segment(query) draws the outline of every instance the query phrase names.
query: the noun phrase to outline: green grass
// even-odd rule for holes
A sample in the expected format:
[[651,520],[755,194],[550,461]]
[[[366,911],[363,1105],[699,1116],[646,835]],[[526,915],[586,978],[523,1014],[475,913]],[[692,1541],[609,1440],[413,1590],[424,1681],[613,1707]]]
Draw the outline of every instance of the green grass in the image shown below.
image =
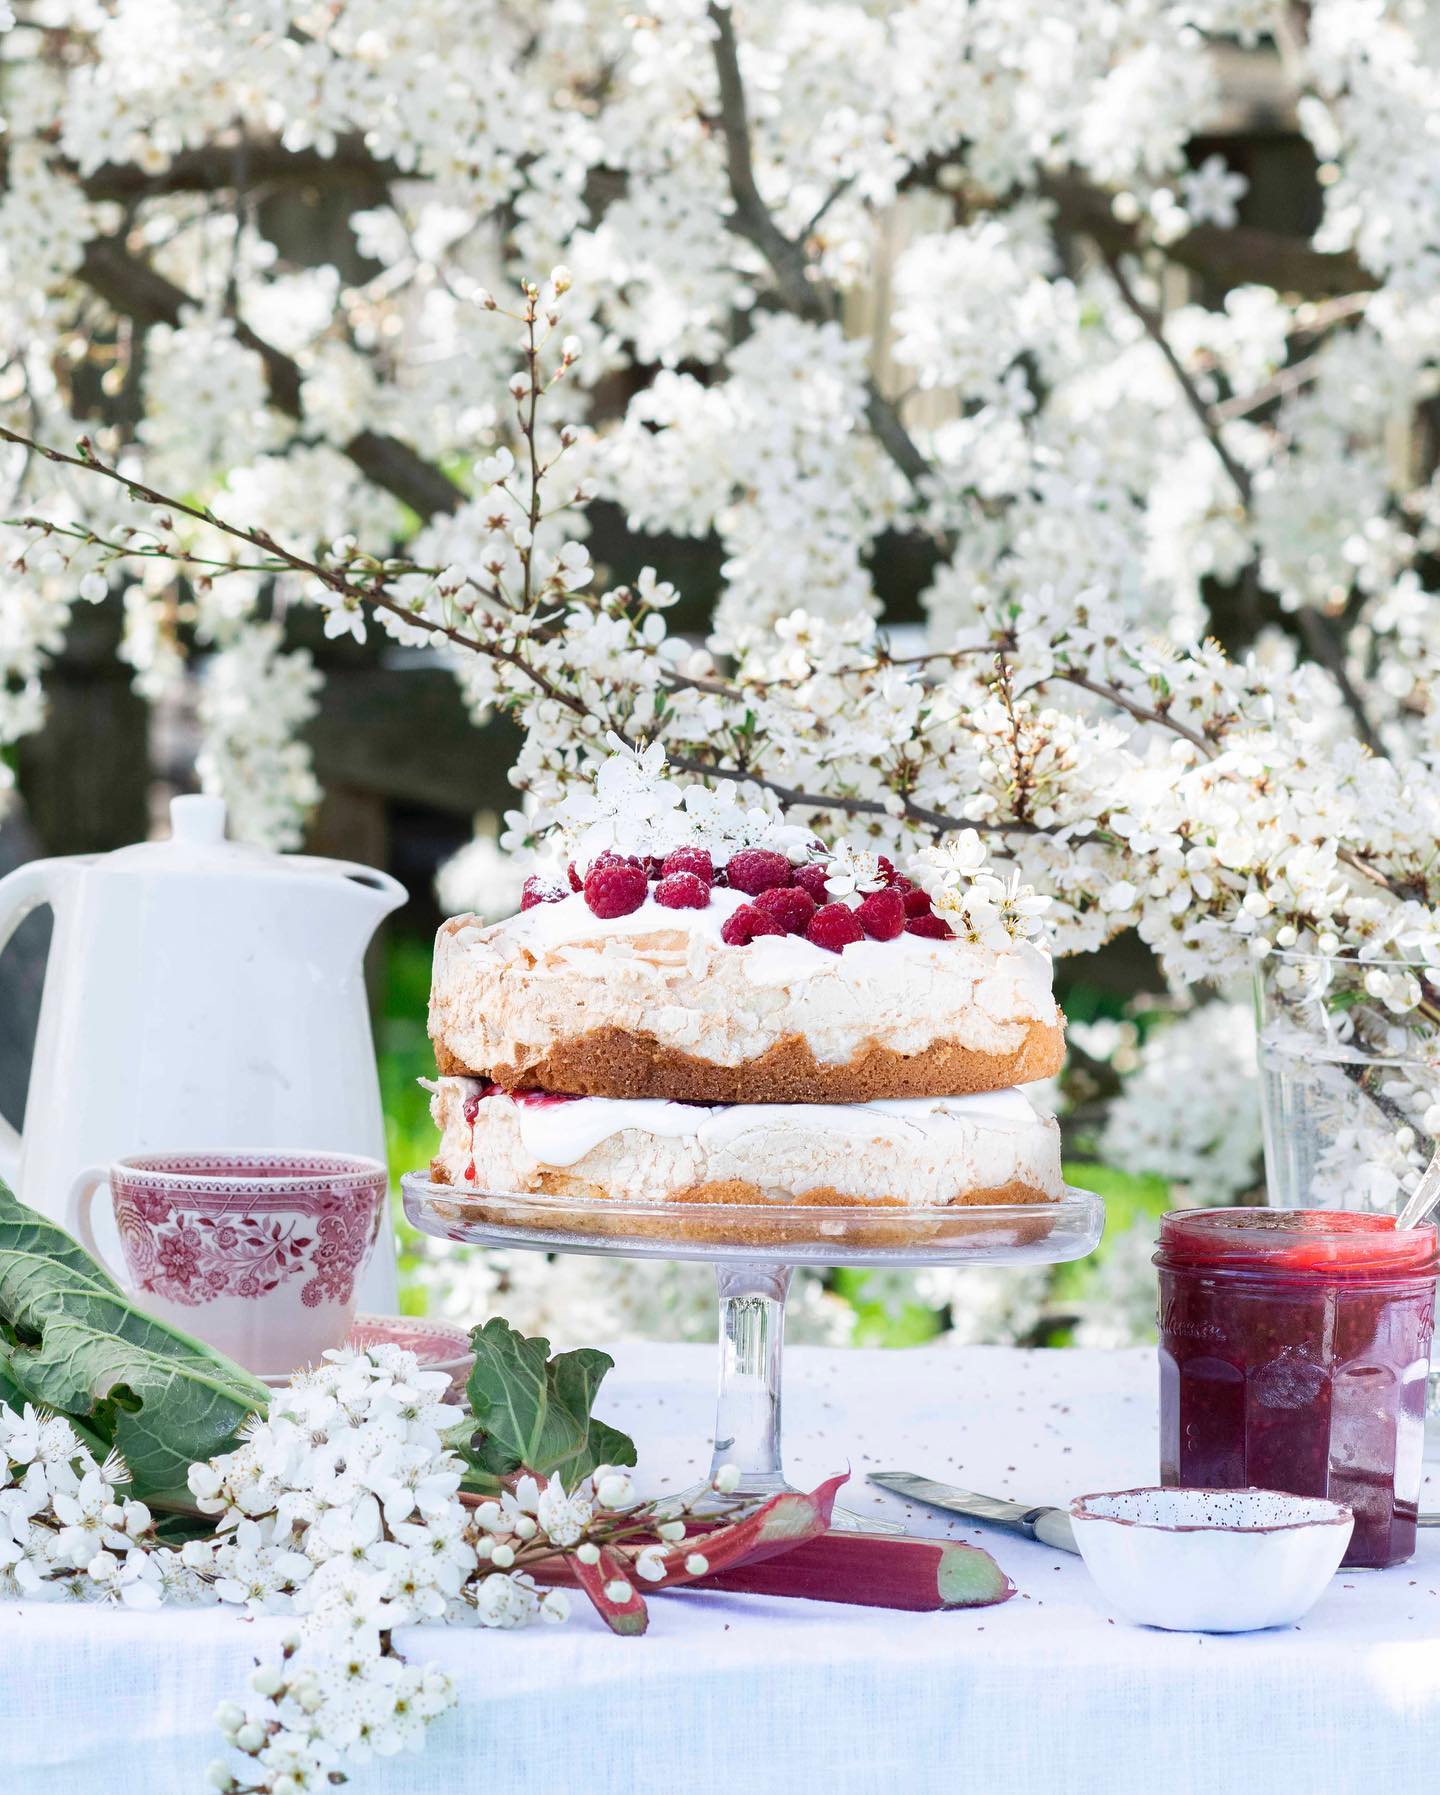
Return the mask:
[[[429,1114],[429,1096],[418,1084],[420,1077],[434,1077],[434,1059],[427,1035],[427,1015],[431,962],[430,943],[422,938],[402,937],[392,942],[387,950],[381,1012],[375,1027],[387,1153],[392,1189],[398,1193],[400,1175],[427,1166],[435,1148],[435,1130]],[[398,1234],[401,1313],[424,1313],[425,1295],[408,1280],[418,1260],[421,1238],[403,1218],[396,1195],[394,1211]]]

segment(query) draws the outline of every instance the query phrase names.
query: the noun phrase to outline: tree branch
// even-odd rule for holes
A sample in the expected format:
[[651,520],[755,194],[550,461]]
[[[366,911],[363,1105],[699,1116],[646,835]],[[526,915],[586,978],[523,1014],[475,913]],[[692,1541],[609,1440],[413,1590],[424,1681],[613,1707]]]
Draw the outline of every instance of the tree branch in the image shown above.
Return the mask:
[[[771,270],[779,297],[794,315],[816,324],[836,320],[840,312],[834,290],[814,276],[803,242],[792,240],[781,230],[760,193],[755,177],[749,117],[731,10],[719,0],[710,0],[708,14],[714,29],[714,55],[720,99],[719,126],[724,145],[732,208],[729,221],[732,230],[757,248]],[[906,428],[895,406],[869,377],[866,382],[866,421],[879,443],[913,488],[919,488],[932,469]]]
[[[166,511],[179,512],[277,558],[287,568],[310,575],[335,594],[391,615],[406,625],[508,665],[524,675],[542,695],[580,715],[589,715],[581,700],[559,688],[515,650],[506,649],[414,612],[392,600],[375,586],[354,582],[342,569],[330,567],[285,547],[266,531],[230,523],[209,509],[159,492],[96,457],[87,439],[82,438],[78,455],[45,446],[0,424],[0,440],[34,451],[50,463],[96,473],[123,488],[132,499]],[[178,550],[171,558],[182,563],[191,558]],[[37,520],[42,530],[48,526]]]
[[[1226,285],[1260,284],[1307,297],[1320,298],[1375,290],[1381,283],[1353,254],[1316,251],[1303,239],[1252,227],[1197,225],[1176,240],[1161,246],[1166,259]],[[1041,177],[1039,191],[1054,202],[1061,228],[1086,235],[1111,255],[1134,253],[1146,246],[1139,226],[1116,218],[1111,194],[1074,173]]]
[[1361,739],[1373,753],[1384,756],[1384,749],[1366,711],[1362,698],[1351,679],[1346,665],[1343,647],[1330,628],[1328,619],[1315,607],[1302,605],[1295,614],[1297,627],[1307,650],[1315,661],[1324,666],[1334,679]]
[[[196,306],[193,298],[114,239],[95,239],[87,247],[77,277],[115,311],[145,328],[156,323],[180,324],[187,309]],[[340,451],[374,484],[401,500],[423,519],[453,512],[464,502],[465,494],[446,475],[397,438],[366,429],[345,443]],[[237,320],[235,339],[258,355],[264,366],[271,404],[291,418],[302,418],[301,371],[296,363]]]
[[902,817],[939,833],[970,827],[1004,833],[1034,834],[1040,832],[1034,823],[1009,819],[973,822],[917,805],[907,798],[898,813],[881,800],[815,793],[782,784],[752,770],[686,757],[667,756],[667,765],[672,769],[707,778],[728,779],[753,784],[772,793],[787,805],[854,815],[877,815],[893,820]]
[[1241,499],[1248,508],[1251,498],[1250,474],[1234,458],[1224,443],[1209,406],[1197,389],[1191,377],[1165,335],[1160,316],[1139,299],[1123,270],[1119,256],[1100,244],[1101,253],[1122,301],[1140,323],[1171,369],[1185,398]]
[[[1140,301],[1124,274],[1119,259],[1101,246],[1101,252],[1123,301],[1160,350],[1245,507],[1250,508],[1253,486],[1248,472],[1231,456],[1222,439],[1218,414],[1205,402],[1165,335],[1160,317]],[[1366,710],[1365,705],[1346,668],[1342,646],[1335,640],[1324,617],[1313,607],[1302,605],[1295,615],[1300,634],[1313,659],[1326,668],[1335,681],[1361,741],[1374,753],[1382,756],[1385,752]],[[1305,363],[1289,372],[1303,380]]]

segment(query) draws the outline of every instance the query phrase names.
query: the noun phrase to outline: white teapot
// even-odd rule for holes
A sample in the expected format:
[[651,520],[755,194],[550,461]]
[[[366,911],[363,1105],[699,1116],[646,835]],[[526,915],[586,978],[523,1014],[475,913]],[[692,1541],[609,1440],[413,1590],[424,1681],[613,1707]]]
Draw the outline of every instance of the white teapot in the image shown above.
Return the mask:
[[[0,1173],[28,1205],[63,1223],[67,1194],[81,1170],[139,1151],[318,1149],[385,1159],[384,1128],[361,961],[375,927],[407,897],[397,880],[359,864],[269,852],[225,841],[225,806],[220,799],[187,795],[171,804],[172,838],[103,854],[28,863],[0,880],[0,949],[30,910],[48,903],[55,917],[22,1135],[0,1117]],[[360,1291],[360,1307],[385,1314],[395,1309],[394,1243],[384,1229]]]

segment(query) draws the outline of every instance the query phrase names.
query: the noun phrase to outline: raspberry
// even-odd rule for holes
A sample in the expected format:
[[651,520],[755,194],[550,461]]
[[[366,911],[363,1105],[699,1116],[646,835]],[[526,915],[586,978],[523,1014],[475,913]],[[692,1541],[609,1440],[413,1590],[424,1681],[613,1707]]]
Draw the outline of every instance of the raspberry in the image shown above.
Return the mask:
[[902,875],[897,874],[888,881],[889,888],[903,897],[916,889],[914,882]]
[[766,936],[784,936],[785,930],[781,925],[752,905],[742,905],[725,920],[721,930],[722,940],[730,945],[746,945],[756,938]]
[[792,870],[786,856],[776,852],[758,849],[746,849],[731,857],[725,869],[729,886],[754,897],[767,890],[791,886],[793,882]]
[[648,886],[643,867],[612,855],[602,855],[592,865],[586,875],[583,888],[586,903],[594,915],[603,919],[624,916],[638,909],[646,898]]
[[644,857],[643,863],[648,881],[658,881],[663,875],[663,862],[660,856],[648,855]]
[[770,889],[757,896],[753,908],[779,924],[786,933],[803,935],[816,910],[815,900],[805,891],[797,887]]
[[664,859],[662,871],[665,876],[679,872],[691,874],[704,881],[707,886],[713,884],[715,876],[711,855],[708,850],[693,846],[684,846],[675,850]]
[[916,887],[902,895],[907,918],[922,917],[931,913],[932,906],[929,895],[921,888]]
[[808,893],[817,905],[824,904],[827,900],[826,880],[827,874],[825,866],[817,861],[800,866],[794,873],[794,882]]
[[838,953],[846,946],[863,938],[863,929],[854,912],[842,903],[832,902],[822,905],[817,909],[806,930],[806,939],[823,948]]
[[567,864],[567,876],[572,892],[580,892],[583,887],[583,880],[577,871],[573,861]]
[[521,912],[525,911],[540,904],[562,901],[569,893],[553,881],[537,875],[530,875],[525,881],[522,889]]
[[889,856],[879,855],[877,859],[878,870],[887,886],[893,887],[901,880]]
[[866,935],[876,940],[887,941],[897,938],[906,925],[903,897],[894,891],[887,889],[868,894],[858,906],[856,915]]
[[709,905],[711,888],[708,883],[692,872],[680,870],[665,875],[656,885],[653,894],[656,902],[665,907],[701,909]]
[[906,932],[923,938],[934,939],[950,939],[954,935],[950,926],[944,919],[932,913],[912,917],[905,925]]

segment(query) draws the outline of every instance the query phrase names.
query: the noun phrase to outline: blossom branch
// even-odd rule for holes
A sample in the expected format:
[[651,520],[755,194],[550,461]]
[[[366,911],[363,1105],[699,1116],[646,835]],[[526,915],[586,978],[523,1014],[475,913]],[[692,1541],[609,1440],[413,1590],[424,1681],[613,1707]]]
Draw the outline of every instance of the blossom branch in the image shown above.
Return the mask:
[[[116,312],[143,326],[163,323],[179,327],[194,298],[113,239],[96,239],[87,246],[77,276]],[[447,476],[397,438],[366,428],[341,446],[341,451],[369,481],[402,501],[423,518],[455,511],[466,495]],[[258,356],[264,366],[271,402],[283,415],[302,420],[302,373],[297,363],[237,319],[235,340]]]
[[[1271,384],[1274,391],[1248,402],[1243,410],[1227,412],[1207,404],[1166,336],[1160,316],[1140,300],[1124,271],[1119,257],[1102,247],[1102,254],[1120,297],[1160,351],[1246,509],[1253,501],[1253,483],[1249,473],[1233,456],[1224,442],[1221,427],[1228,416],[1241,416],[1313,377],[1314,358],[1282,372],[1292,377],[1287,387],[1279,375]],[[1331,673],[1362,742],[1376,754],[1384,754],[1383,746],[1345,664],[1344,650],[1334,639],[1325,619],[1310,605],[1297,606],[1297,626],[1311,656]]]
[[[814,274],[802,240],[793,241],[781,230],[761,195],[755,178],[748,109],[731,9],[719,0],[710,0],[708,14],[714,30],[714,55],[720,98],[720,120],[732,205],[730,227],[756,247],[769,265],[782,300],[796,316],[816,323],[836,319],[840,310],[834,292]],[[884,450],[913,488],[919,488],[933,470],[891,403],[871,378],[865,382],[866,422]]]
[[1123,268],[1120,256],[1101,244],[1101,253],[1118,293],[1126,307],[1139,322],[1170,368],[1186,401],[1244,504],[1249,506],[1252,495],[1252,484],[1249,474],[1229,451],[1209,407],[1165,334],[1160,316],[1138,297]]

